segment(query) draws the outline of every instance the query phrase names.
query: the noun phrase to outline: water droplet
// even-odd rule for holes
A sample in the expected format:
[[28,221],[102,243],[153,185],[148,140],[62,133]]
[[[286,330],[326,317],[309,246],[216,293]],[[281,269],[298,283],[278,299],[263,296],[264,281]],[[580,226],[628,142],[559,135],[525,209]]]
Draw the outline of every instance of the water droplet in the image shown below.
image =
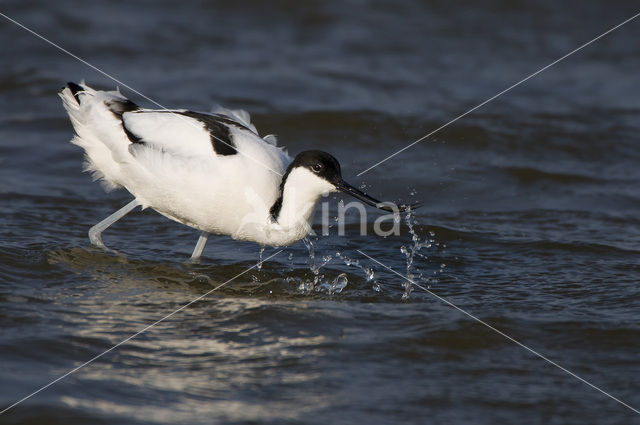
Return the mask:
[[[402,296],[403,301],[404,300],[408,300],[410,297],[410,295],[413,290],[413,286],[409,281],[405,281],[402,283],[403,289],[404,287],[404,292]],[[410,278],[410,279],[414,280],[411,278]]]
[[265,248],[263,245],[260,249],[259,254],[259,260],[256,267],[259,270],[261,270],[263,263],[263,254],[265,250]]
[[331,289],[330,293],[340,293],[347,285],[348,281],[347,277],[345,273],[342,273],[334,279],[331,285]]
[[364,270],[366,274],[366,278],[367,282],[372,281],[374,278],[374,271],[370,268],[365,268]]

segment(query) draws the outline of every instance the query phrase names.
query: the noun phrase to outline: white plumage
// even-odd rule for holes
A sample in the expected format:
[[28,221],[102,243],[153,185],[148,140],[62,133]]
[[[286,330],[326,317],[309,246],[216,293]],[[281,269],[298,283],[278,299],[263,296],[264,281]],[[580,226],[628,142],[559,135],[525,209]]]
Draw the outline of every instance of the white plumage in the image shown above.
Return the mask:
[[133,201],[91,229],[90,238],[94,244],[103,246],[100,235],[109,226],[137,206],[150,207],[169,218],[202,231],[201,238],[192,257],[199,258],[209,233],[229,235],[236,239],[253,241],[263,245],[288,245],[307,235],[310,229],[310,220],[317,200],[324,193],[339,190],[345,191],[370,204],[380,207],[379,202],[342,181],[339,163],[329,154],[319,151],[304,151],[293,160],[275,144],[275,136],[260,138],[247,113],[220,108],[209,114],[180,110],[153,110],[140,108],[117,91],[97,91],[84,84],[69,83],[60,94],[77,135],[71,140],[86,152],[86,169],[109,190],[123,187],[135,197]]

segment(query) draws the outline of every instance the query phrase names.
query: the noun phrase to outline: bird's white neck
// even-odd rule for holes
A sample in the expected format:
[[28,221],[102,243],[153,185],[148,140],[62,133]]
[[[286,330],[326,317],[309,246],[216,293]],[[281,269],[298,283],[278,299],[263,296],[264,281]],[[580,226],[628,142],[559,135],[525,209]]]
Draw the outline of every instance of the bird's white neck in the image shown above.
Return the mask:
[[296,168],[284,175],[281,194],[271,209],[271,221],[268,227],[272,238],[278,233],[282,234],[283,239],[291,238],[291,243],[300,239],[310,233],[312,216],[317,202],[322,194],[335,191],[335,187],[325,180],[321,179],[305,168]]

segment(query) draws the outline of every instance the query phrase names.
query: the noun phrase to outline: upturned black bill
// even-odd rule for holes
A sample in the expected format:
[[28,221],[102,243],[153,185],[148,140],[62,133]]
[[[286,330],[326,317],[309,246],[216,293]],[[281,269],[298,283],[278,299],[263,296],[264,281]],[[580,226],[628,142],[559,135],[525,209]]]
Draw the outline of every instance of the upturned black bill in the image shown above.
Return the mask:
[[419,207],[419,204],[407,205],[397,205],[393,207],[390,202],[382,202],[368,195],[362,191],[349,184],[343,180],[336,184],[337,189],[352,196],[361,201],[369,205],[388,212],[404,212],[410,209],[414,209]]

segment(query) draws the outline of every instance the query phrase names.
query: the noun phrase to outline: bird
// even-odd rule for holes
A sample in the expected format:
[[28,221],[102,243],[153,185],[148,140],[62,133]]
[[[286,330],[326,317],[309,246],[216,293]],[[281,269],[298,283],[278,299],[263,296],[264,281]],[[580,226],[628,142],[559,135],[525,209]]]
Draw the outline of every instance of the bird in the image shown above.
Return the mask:
[[412,206],[381,202],[343,180],[339,161],[329,153],[318,150],[302,151],[292,159],[283,147],[278,147],[275,136],[260,137],[247,112],[219,107],[209,113],[180,109],[147,109],[139,106],[124,96],[119,89],[107,91],[93,89],[83,81],[78,84],[69,81],[59,94],[76,133],[70,142],[85,150],[84,171],[90,172],[95,180],[99,180],[107,191],[119,188],[125,188],[135,199],[89,229],[89,238],[92,245],[108,250],[102,240],[102,232],[137,207],[150,208],[170,219],[201,231],[190,261],[199,261],[210,234],[227,235],[238,240],[251,241],[264,246],[287,246],[307,236],[311,231],[311,219],[316,204],[321,196],[337,191],[346,193],[367,204],[388,212],[400,213]]

